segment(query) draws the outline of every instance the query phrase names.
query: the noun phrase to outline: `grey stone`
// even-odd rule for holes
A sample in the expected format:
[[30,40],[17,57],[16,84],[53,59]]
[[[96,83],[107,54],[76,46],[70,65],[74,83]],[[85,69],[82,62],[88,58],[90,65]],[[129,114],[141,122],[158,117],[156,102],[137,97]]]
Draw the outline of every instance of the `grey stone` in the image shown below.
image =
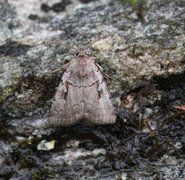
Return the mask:
[[[89,46],[91,55],[96,57],[97,62],[100,63],[108,77],[107,83],[111,92],[119,91],[126,92],[144,84],[149,84],[154,76],[169,76],[169,75],[183,72],[185,67],[184,59],[185,55],[184,38],[184,25],[185,17],[184,13],[183,2],[179,1],[170,1],[162,3],[155,1],[150,1],[147,5],[148,9],[145,13],[145,23],[142,24],[136,14],[135,10],[131,7],[121,4],[117,1],[100,0],[85,4],[75,0],[70,4],[67,4],[64,11],[56,12],[51,10],[47,12],[41,9],[42,4],[44,3],[51,7],[60,1],[49,3],[48,1],[28,0],[23,2],[17,1],[9,1],[8,6],[2,6],[4,19],[3,26],[3,34],[0,38],[4,41],[4,46],[8,47],[11,43],[7,44],[6,38],[17,43],[16,49],[20,53],[11,53],[6,55],[2,53],[0,57],[1,66],[0,71],[0,102],[3,103],[2,114],[17,117],[21,117],[45,114],[50,107],[50,101],[53,97],[55,90],[58,85],[63,72],[62,68],[66,61],[70,60],[73,56],[71,50],[76,48]],[[11,25],[11,34],[7,24]],[[28,18],[34,14],[34,18]]]
[[[57,0],[26,0],[22,1],[14,0],[0,0],[0,7],[0,178],[13,179],[44,179],[48,178],[57,179],[107,179],[185,179],[184,144],[185,140],[184,129],[184,117],[182,116],[164,126],[163,130],[155,131],[155,122],[162,123],[178,112],[172,106],[177,105],[183,105],[184,101],[185,84],[180,81],[184,79],[183,73],[179,77],[179,85],[170,89],[165,84],[171,85],[175,80],[166,77],[184,72],[185,66],[185,1],[181,0],[160,1],[156,0],[147,1],[143,22],[136,12],[137,7],[125,5],[115,0],[100,0],[83,3],[85,1],[71,0],[71,5],[67,1]],[[75,49],[85,47],[90,55],[95,57],[98,64],[102,66],[104,75],[109,89],[113,94],[116,113],[118,117],[116,125],[107,126],[87,126],[82,123],[72,127],[57,130],[47,126],[47,112],[50,108],[51,102],[62,76],[64,65],[75,55]],[[47,153],[37,151],[37,144],[44,139],[48,141],[56,140],[56,145],[54,150]],[[163,77],[162,84],[167,90],[137,88],[153,83],[153,79],[158,76]],[[122,101],[120,95],[131,96],[130,106],[121,107]],[[147,120],[147,126],[151,121],[151,127],[142,125],[143,120]],[[57,8],[58,3],[62,4],[61,8]],[[172,80],[172,82],[164,83]]]

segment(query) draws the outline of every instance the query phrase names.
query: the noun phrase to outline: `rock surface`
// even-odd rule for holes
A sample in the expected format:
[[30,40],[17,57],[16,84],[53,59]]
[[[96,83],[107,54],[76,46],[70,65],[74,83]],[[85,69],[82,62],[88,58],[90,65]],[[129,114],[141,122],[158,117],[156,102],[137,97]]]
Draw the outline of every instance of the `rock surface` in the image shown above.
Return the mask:
[[[75,179],[126,179],[185,179],[185,162],[184,158],[185,140],[185,122],[183,113],[173,108],[174,105],[184,105],[185,99],[185,11],[185,2],[181,0],[173,1],[174,0],[162,1],[152,0],[141,6],[137,4],[130,6],[115,0],[24,0],[0,0],[0,7],[0,128],[0,179],[61,179]],[[106,126],[95,126],[89,127],[83,124],[79,124],[73,127],[56,130],[47,127],[47,115],[55,90],[59,83],[63,72],[63,65],[73,57],[74,51],[81,47],[85,47],[90,54],[95,57],[97,61],[103,68],[105,77],[113,98],[118,119],[116,125]],[[39,151],[36,146],[43,140],[49,142],[56,141],[55,149],[48,152]]]
[[111,77],[107,80],[111,92],[119,91],[126,92],[142,85],[150,83],[153,77],[158,76],[167,76],[171,74],[183,72],[185,67],[184,59],[185,55],[185,48],[184,41],[185,39],[184,28],[185,15],[182,1],[169,1],[165,3],[161,3],[157,1],[152,1],[146,5],[148,9],[145,13],[145,24],[141,23],[133,7],[129,6],[125,6],[116,1],[101,0],[85,3],[76,0],[66,1],[49,1],[27,0],[23,2],[15,0],[1,2],[2,14],[0,24],[2,30],[0,36],[0,60],[1,64],[0,71],[0,102],[3,106],[1,114],[16,117],[32,116],[35,114],[44,114],[50,105],[49,101],[53,96],[62,74],[62,67],[66,60],[70,60],[73,54],[71,50],[81,47],[86,47],[90,44],[90,52],[104,68],[104,73]]

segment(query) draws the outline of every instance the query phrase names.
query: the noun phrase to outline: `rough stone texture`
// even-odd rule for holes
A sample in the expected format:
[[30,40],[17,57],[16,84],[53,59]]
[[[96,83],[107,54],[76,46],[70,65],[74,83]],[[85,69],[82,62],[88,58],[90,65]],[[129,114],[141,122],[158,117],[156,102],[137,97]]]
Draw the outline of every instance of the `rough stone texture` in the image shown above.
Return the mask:
[[159,75],[166,76],[171,74],[183,72],[185,67],[185,47],[184,43],[185,39],[185,26],[184,1],[171,1],[163,2],[152,0],[146,5],[148,9],[145,13],[145,24],[141,23],[133,7],[129,6],[125,6],[116,1],[104,0],[87,3],[80,2],[76,0],[67,1],[29,0],[21,1],[13,0],[5,1],[0,2],[1,7],[0,34],[0,60],[1,64],[0,71],[0,102],[2,105],[2,115],[18,117],[31,116],[35,114],[44,114],[50,105],[49,101],[53,96],[61,76],[63,64],[72,57],[72,49],[89,46],[91,48],[90,52],[104,68],[105,74],[108,74],[108,84],[111,92],[119,91],[124,92],[151,82],[152,78]]
[[[166,1],[150,0],[145,6],[145,14],[142,18],[142,9],[137,9],[141,6],[129,6],[114,0],[34,0],[0,0],[0,7],[0,147],[0,179],[62,179],[100,179],[104,180],[113,179],[185,179],[185,115],[172,107],[176,105],[184,105],[185,99],[185,42],[185,0],[170,0]],[[97,61],[103,68],[107,83],[112,93],[117,115],[117,123],[109,126],[88,126],[82,123],[72,127],[60,129],[48,128],[47,111],[50,107],[50,102],[60,81],[63,70],[63,66],[74,54],[74,50],[80,47],[86,47],[89,54],[96,57]],[[56,140],[56,147],[51,152],[38,151],[37,146],[43,140]],[[116,107],[119,103],[120,107]]]

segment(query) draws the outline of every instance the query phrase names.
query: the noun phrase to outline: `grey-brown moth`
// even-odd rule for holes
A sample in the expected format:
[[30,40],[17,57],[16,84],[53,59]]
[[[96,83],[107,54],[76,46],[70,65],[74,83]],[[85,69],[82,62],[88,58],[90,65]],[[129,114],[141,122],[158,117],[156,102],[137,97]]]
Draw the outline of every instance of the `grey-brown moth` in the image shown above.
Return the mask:
[[85,119],[95,124],[110,124],[115,123],[116,119],[116,115],[115,115],[113,106],[111,102],[109,93],[101,72],[101,67],[95,63],[94,59],[90,57],[86,54],[84,50],[80,50],[76,53],[76,57],[70,61],[62,77],[62,81],[57,89],[51,109],[49,117],[49,123],[52,125],[64,126],[68,126],[72,125],[76,123],[81,119]]

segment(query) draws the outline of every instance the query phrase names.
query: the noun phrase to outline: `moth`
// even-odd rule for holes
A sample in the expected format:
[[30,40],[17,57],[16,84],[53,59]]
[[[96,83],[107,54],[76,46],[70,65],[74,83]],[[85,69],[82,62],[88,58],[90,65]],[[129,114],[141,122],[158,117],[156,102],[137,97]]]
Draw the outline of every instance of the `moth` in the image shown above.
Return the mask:
[[102,68],[97,64],[96,64],[94,59],[87,55],[85,51],[82,49],[77,52],[75,57],[71,60],[67,66],[65,71],[62,77],[62,80],[57,89],[51,108],[49,118],[49,122],[51,125],[62,126],[69,126],[74,124],[78,122],[82,119],[85,119],[95,124],[112,124],[116,122],[116,117],[113,106],[111,102],[109,93],[106,84],[103,79],[101,71]]

